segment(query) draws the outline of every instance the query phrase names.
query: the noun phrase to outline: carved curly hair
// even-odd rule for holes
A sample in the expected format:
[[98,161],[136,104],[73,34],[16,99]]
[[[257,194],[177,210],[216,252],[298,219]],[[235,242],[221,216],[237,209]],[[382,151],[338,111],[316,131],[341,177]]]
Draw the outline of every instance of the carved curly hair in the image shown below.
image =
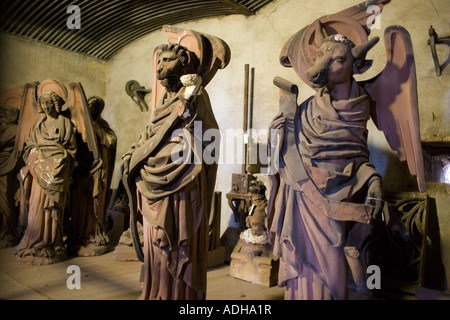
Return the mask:
[[350,50],[351,49],[355,47],[355,45],[350,39],[343,35],[339,34],[335,34],[325,38],[323,41],[323,43],[327,42],[340,43],[347,46]]
[[179,57],[181,62],[183,66],[183,74],[191,74],[196,73],[200,65],[199,59],[196,54],[190,51],[185,47],[181,45],[168,43],[161,47],[161,52],[173,51]]
[[62,99],[59,95],[52,91],[46,91],[48,92],[44,92],[38,97],[37,102],[38,102],[37,107],[37,111],[40,113],[44,113],[44,112],[41,106],[41,98],[44,97],[50,97],[54,103],[56,111],[59,113],[61,112],[62,107],[65,103],[64,99]]
[[259,195],[261,199],[266,199],[265,195],[266,189],[266,187],[263,182],[256,180],[251,180],[250,182],[249,191],[251,194],[255,194]]

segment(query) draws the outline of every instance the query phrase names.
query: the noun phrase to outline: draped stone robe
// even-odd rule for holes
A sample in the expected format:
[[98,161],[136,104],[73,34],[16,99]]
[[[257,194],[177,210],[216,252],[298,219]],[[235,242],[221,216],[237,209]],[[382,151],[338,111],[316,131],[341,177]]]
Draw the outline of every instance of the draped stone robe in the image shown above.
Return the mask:
[[[345,299],[347,290],[346,285],[347,268],[345,255],[343,249],[346,239],[345,221],[352,221],[364,224],[369,223],[368,206],[363,204],[367,190],[366,185],[369,178],[378,174],[369,160],[366,125],[369,118],[369,97],[357,83],[353,80],[350,97],[346,100],[332,101],[328,89],[322,88],[313,96],[301,104],[294,120],[295,130],[293,139],[295,143],[287,148],[298,148],[302,159],[295,159],[297,163],[291,164],[290,168],[303,164],[307,175],[306,179],[296,182],[290,181],[287,166],[281,166],[279,175],[274,175],[270,207],[274,209],[271,231],[275,234],[274,254],[281,257],[279,276],[279,285],[286,285],[286,299]],[[281,161],[293,161],[287,158]]]
[[[206,145],[199,137],[193,135],[195,122],[201,123],[203,131],[218,127],[212,111],[207,93],[204,89],[191,105],[196,112],[188,119],[183,119],[177,115],[176,105],[181,101],[177,96],[168,99],[165,91],[156,107],[152,122],[142,134],[137,142],[127,154],[132,155],[130,163],[130,174],[134,169],[137,173],[135,178],[137,189],[137,207],[143,216],[144,238],[144,284],[141,299],[160,299],[164,300],[181,299],[205,299],[206,291],[206,283],[208,236],[208,222],[217,169],[217,164],[207,164],[203,161],[194,161],[194,154],[200,160],[198,152],[194,152],[194,145],[201,146],[201,153]],[[178,154],[182,150],[185,158],[192,160],[177,163],[171,155]],[[168,247],[161,244],[161,233],[168,240]],[[173,135],[174,131],[184,130],[184,135]],[[148,150],[154,144],[158,144],[150,154]],[[132,165],[137,162],[137,170]],[[144,159],[138,162],[133,158]]]
[[51,263],[66,255],[63,240],[63,218],[76,151],[76,141],[73,127],[70,119],[59,113],[57,119],[49,119],[45,117],[37,123],[26,143],[24,158],[28,164],[27,168],[32,175],[32,183],[30,195],[28,202],[28,224],[23,237],[16,248],[15,253],[19,259],[24,259],[32,263],[43,264]]
[[72,192],[72,200],[71,215],[71,229],[69,235],[69,243],[77,250],[80,245],[86,246],[91,243],[95,246],[103,246],[109,243],[109,239],[106,233],[105,222],[105,218],[107,203],[113,172],[116,152],[117,138],[115,133],[104,119],[100,118],[92,122],[98,144],[100,162],[95,165],[93,155],[88,149],[87,144],[82,141],[81,135],[77,135],[78,141],[78,146],[77,159],[78,165],[73,174],[73,181],[74,188]]
[[18,125],[11,123],[7,123],[0,126],[0,190],[3,190],[0,193],[0,249],[2,246],[2,240],[6,240],[4,245],[9,245],[15,238],[15,227],[16,227],[14,219],[14,194],[17,188],[18,183],[16,183],[15,171],[4,169],[8,166],[8,162],[14,150],[15,141]]

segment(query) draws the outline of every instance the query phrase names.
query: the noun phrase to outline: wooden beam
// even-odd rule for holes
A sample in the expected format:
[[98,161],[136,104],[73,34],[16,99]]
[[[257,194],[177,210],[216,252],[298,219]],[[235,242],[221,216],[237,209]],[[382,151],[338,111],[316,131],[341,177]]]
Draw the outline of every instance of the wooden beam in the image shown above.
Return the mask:
[[243,5],[234,1],[235,0],[220,0],[218,1],[236,10],[238,13],[243,14],[246,16],[255,15],[255,12],[249,9]]

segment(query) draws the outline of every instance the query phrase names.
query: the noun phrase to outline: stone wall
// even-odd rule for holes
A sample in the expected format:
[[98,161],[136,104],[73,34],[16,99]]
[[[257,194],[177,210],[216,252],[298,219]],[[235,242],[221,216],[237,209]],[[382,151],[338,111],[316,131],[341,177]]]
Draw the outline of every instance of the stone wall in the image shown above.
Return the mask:
[[1,32],[0,37],[0,92],[22,86],[27,83],[38,81],[40,82],[46,79],[53,79],[58,80],[64,83],[68,90],[70,82],[81,82],[84,88],[87,97],[94,95],[105,97],[106,90],[107,62],[103,61],[84,55],[64,50],[14,36]]

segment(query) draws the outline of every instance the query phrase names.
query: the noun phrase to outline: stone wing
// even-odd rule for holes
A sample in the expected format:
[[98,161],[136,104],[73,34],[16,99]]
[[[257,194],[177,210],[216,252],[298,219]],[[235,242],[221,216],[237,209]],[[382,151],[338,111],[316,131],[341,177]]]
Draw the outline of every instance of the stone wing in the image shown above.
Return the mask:
[[373,100],[371,111],[372,118],[378,129],[383,132],[392,150],[396,151],[401,161],[407,161],[410,173],[417,178],[418,188],[422,193],[426,190],[425,184],[423,158],[420,135],[416,74],[415,63],[410,35],[402,26],[391,26],[386,29],[384,35],[384,41],[386,49],[387,63],[379,75],[367,81],[361,83]]
[[0,170],[0,175],[4,174],[14,169],[19,159],[22,155],[27,140],[34,128],[36,124],[43,116],[42,114],[38,112],[36,99],[37,89],[39,82],[32,83],[27,83],[23,88],[23,92],[20,101],[20,110],[18,124],[18,129],[16,134],[14,150],[7,162]]
[[80,82],[74,82],[70,84],[70,102],[69,107],[71,120],[74,125],[76,129],[81,135],[83,141],[87,144],[89,149],[93,154],[94,159],[99,161],[99,150],[97,140],[93,126],[92,122],[92,118],[89,109],[88,104],[83,87]]

